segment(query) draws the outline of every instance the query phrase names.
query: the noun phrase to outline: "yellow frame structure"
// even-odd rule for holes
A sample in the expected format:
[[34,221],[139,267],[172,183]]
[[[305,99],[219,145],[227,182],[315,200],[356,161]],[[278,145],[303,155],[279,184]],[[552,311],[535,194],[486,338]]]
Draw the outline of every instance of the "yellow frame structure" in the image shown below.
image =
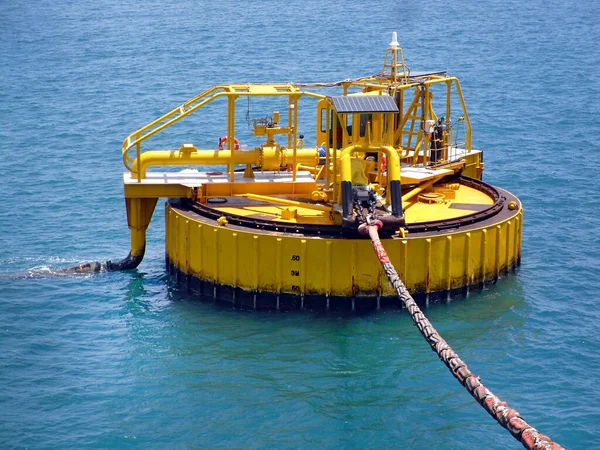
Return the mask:
[[[331,203],[325,209],[331,209],[333,204],[341,202],[340,183],[352,181],[352,160],[364,160],[367,152],[385,153],[387,160],[386,173],[377,164],[377,181],[387,183],[389,193],[390,182],[401,183],[400,164],[429,166],[431,162],[427,151],[429,136],[422,131],[425,121],[437,118],[431,102],[431,87],[438,84],[446,84],[446,118],[451,114],[451,93],[454,86],[461,105],[466,135],[464,154],[471,154],[471,128],[459,81],[455,78],[437,73],[412,76],[405,63],[401,47],[393,46],[388,48],[381,76],[367,77],[335,83],[295,84],[226,84],[212,87],[130,134],[121,145],[123,162],[130,175],[125,177],[125,192],[128,220],[131,233],[132,255],[144,254],[145,232],[158,198],[177,196],[193,197],[201,194],[188,184],[155,183],[148,179],[147,170],[154,166],[192,166],[227,165],[229,187],[222,185],[210,191],[224,195],[268,195],[272,203],[280,194],[309,195]],[[223,149],[198,149],[192,144],[185,144],[176,150],[142,150],[142,143],[219,98],[227,98],[227,146]],[[235,122],[236,102],[241,97],[286,97],[288,101],[287,127],[266,128],[261,131],[255,130],[255,136],[268,135],[267,143],[248,151],[235,150],[236,126]],[[353,133],[349,134],[347,128],[349,114],[337,112],[327,96],[311,89],[341,88],[345,96],[359,95],[390,96],[396,99],[399,113],[371,113],[363,134],[358,133],[361,123],[360,114],[353,114]],[[299,101],[303,96],[317,99],[317,141],[314,148],[300,147],[297,133]],[[281,192],[250,182],[253,164],[265,170],[281,171],[281,167],[292,166],[291,181],[276,185]],[[483,169],[481,156],[466,157],[466,169],[477,178]],[[312,184],[298,178],[299,168],[313,174]],[[443,159],[448,163],[450,146],[447,132],[444,137]],[[274,134],[287,134],[287,146],[275,143]],[[408,108],[403,104],[410,89],[416,93]],[[243,175],[236,175],[235,164],[245,164],[247,168]],[[324,180],[317,193],[311,192],[322,175]],[[325,146],[324,166],[319,154],[319,148]],[[414,136],[418,143],[411,148]],[[408,140],[407,148],[402,147],[404,140]]]

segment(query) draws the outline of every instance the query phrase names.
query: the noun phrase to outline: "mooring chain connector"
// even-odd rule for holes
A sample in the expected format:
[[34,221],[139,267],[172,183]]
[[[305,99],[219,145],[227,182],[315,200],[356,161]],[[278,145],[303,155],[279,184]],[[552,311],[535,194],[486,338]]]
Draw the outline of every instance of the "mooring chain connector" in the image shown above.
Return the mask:
[[364,235],[368,235],[367,226],[375,226],[379,230],[383,227],[383,223],[375,217],[375,210],[378,200],[376,192],[372,189],[368,187],[363,187],[361,186],[353,188],[353,205],[355,214],[356,214],[359,232]]
[[378,232],[379,228],[375,223],[371,224],[363,223],[359,229],[362,233],[370,236],[375,253],[396,293],[422,335],[442,362],[446,365],[453,375],[468,391],[476,400],[499,424],[505,428],[526,448],[532,450],[554,450],[563,449],[562,446],[552,441],[549,437],[542,434],[523,419],[518,411],[511,408],[494,394],[471,372],[466,364],[442,337],[429,321],[411,296],[392,264],[380,240]]
[[356,219],[359,225],[359,226],[365,222],[364,212],[359,196],[357,189],[353,189],[353,207],[356,214],[357,219]]

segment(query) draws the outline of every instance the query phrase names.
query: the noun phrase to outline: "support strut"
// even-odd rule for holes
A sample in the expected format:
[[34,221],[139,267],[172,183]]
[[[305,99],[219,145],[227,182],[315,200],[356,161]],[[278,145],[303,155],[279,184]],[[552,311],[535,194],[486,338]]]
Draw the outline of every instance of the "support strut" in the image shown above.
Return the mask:
[[93,273],[103,271],[122,271],[135,269],[142,261],[145,253],[146,239],[146,231],[151,219],[158,199],[156,198],[125,198],[128,224],[130,231],[130,251],[127,257],[121,260],[114,261],[110,260],[103,264],[99,262],[90,262],[64,269],[64,272],[71,273]]

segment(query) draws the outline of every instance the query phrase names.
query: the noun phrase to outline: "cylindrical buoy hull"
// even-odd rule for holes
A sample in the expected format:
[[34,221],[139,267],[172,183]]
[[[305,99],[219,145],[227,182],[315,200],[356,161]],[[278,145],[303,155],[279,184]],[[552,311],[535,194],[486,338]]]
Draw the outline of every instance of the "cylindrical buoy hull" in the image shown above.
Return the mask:
[[[166,203],[166,258],[169,271],[182,283],[196,293],[245,308],[295,309],[300,308],[320,309],[342,306],[351,309],[370,309],[386,305],[400,306],[374,254],[370,240],[262,230],[231,224],[222,225],[183,206],[176,199]],[[517,199],[506,191],[501,191],[508,197],[503,210],[487,220],[442,231],[427,231],[382,239],[383,244],[406,286],[418,300],[435,301],[496,281],[499,276],[516,267],[521,260],[522,209]]]

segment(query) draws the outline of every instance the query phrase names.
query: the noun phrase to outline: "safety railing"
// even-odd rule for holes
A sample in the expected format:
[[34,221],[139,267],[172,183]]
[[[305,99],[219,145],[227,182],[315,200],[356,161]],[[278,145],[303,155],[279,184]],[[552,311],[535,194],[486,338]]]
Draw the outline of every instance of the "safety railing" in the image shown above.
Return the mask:
[[[205,105],[222,96],[227,95],[228,86],[215,86],[193,98],[134,132],[125,139],[122,145],[122,151],[124,166],[131,172],[140,174],[139,168],[133,167],[135,161],[140,161],[142,142],[194,112]],[[134,160],[129,154],[132,148],[136,148],[136,155]]]
[[[296,85],[289,84],[273,84],[263,85],[259,84],[223,85],[214,86],[132,133],[125,139],[122,145],[122,152],[124,165],[131,172],[136,174],[139,182],[141,178],[141,172],[138,167],[133,167],[140,162],[142,142],[191,114],[211,102],[221,97],[228,97],[228,137],[233,142],[234,103],[236,98],[240,96],[288,96],[296,98],[304,94]],[[135,149],[135,159],[130,154],[132,149]]]

